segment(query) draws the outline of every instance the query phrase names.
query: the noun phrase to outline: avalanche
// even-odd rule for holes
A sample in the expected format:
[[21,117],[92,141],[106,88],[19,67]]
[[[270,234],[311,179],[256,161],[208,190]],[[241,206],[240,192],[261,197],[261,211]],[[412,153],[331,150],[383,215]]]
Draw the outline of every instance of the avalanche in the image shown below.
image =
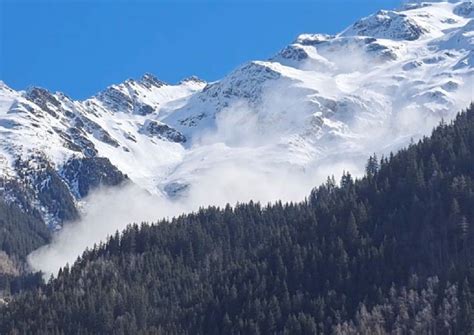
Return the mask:
[[[17,92],[0,82],[0,174],[3,179],[17,179],[38,194],[38,185],[32,185],[39,167],[46,166],[54,170],[77,203],[83,196],[77,192],[77,179],[70,166],[85,166],[73,162],[100,157],[106,158],[111,164],[91,160],[89,166],[99,178],[120,172],[141,188],[160,197],[184,197],[189,190],[203,184],[202,179],[221,169],[242,167],[270,176],[281,176],[281,172],[309,174],[314,177],[301,191],[288,194],[289,199],[304,196],[323,174],[338,173],[347,168],[361,168],[366,157],[373,152],[386,153],[428,133],[441,118],[449,119],[472,101],[473,83],[472,53],[474,34],[472,1],[452,2],[433,1],[406,5],[399,10],[382,11],[360,20],[337,35],[302,34],[291,44],[269,59],[245,64],[218,82],[207,83],[195,77],[188,78],[175,85],[167,84],[148,74],[139,79],[113,85],[86,101],[76,101],[61,93],[54,93],[38,88]],[[45,209],[45,218],[57,214],[39,200],[38,205]],[[223,201],[244,201],[233,195]],[[273,194],[270,198],[286,198],[281,194]],[[270,200],[265,192],[261,200]]]

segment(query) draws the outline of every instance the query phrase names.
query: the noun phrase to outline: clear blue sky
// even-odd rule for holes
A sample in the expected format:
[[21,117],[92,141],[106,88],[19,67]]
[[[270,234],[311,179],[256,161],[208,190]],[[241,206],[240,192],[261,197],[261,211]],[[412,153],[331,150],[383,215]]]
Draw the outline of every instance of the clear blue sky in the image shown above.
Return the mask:
[[208,1],[188,0],[162,1],[88,0],[84,1],[58,0],[0,0],[0,79],[15,89],[24,89],[32,85],[44,87],[53,91],[62,91],[77,99],[85,98],[113,83],[140,76],[147,71],[163,80],[172,83],[194,74],[208,81],[217,80],[242,63],[255,59],[266,59],[293,40],[298,34],[306,32],[337,33],[357,19],[381,9],[390,9],[398,6],[401,0],[320,0],[294,1],[234,0]]

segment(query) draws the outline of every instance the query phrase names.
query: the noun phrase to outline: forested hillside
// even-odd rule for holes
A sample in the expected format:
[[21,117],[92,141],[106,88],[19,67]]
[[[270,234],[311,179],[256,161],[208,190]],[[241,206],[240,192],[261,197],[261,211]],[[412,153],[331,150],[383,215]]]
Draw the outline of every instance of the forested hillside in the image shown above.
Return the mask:
[[31,206],[28,197],[28,195],[20,185],[14,181],[6,181],[0,177],[0,298],[5,294],[14,293],[23,288],[40,284],[41,275],[29,275],[26,263],[26,257],[29,253],[50,241],[51,233],[41,216],[40,211]]
[[62,269],[57,278],[37,290],[22,293],[0,311],[0,334],[13,334],[250,334],[474,334],[474,105],[459,115],[453,123],[440,125],[431,136],[389,157],[368,159],[366,177],[356,181],[347,172],[337,186],[333,178],[314,190],[306,201],[298,203],[263,205],[252,203],[223,208],[212,207],[174,219],[153,224],[132,225],[122,234],[117,233],[106,243],[86,252],[73,266]]

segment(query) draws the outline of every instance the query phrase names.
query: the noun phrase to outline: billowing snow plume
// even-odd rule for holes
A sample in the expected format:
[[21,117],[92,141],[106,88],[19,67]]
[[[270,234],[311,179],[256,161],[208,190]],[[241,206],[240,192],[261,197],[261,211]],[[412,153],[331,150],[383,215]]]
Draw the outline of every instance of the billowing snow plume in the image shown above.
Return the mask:
[[86,198],[82,221],[66,225],[52,244],[34,253],[30,258],[33,268],[53,272],[66,261],[71,262],[84,247],[100,240],[131,222],[150,221],[196,209],[202,205],[232,203],[253,199],[265,202],[277,199],[300,200],[328,175],[341,173],[344,169],[359,175],[370,153],[386,154],[428,133],[443,118],[447,121],[470,103],[473,97],[473,7],[471,1],[451,1],[411,2],[396,11],[381,11],[358,21],[338,35],[304,34],[268,60],[251,62],[240,67],[218,82],[205,83],[196,78],[189,78],[176,85],[168,85],[149,75],[113,86],[87,101],[74,101],[62,94],[37,89],[18,93],[0,84],[0,171],[13,175],[18,172],[12,162],[19,157],[27,158],[39,153],[59,171],[71,157],[105,156],[136,185],[120,189],[101,191]]

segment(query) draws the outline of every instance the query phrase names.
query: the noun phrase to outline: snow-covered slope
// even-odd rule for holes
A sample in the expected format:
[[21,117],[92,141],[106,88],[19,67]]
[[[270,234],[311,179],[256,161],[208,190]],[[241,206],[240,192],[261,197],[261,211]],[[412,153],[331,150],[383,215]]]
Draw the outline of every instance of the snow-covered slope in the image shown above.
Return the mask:
[[[349,157],[367,157],[371,152],[385,153],[427,133],[443,118],[448,119],[455,113],[469,104],[473,98],[473,2],[433,2],[429,3],[408,4],[400,11],[382,11],[357,22],[336,36],[313,34],[301,34],[295,42],[267,61],[258,61],[243,65],[221,81],[208,85],[203,91],[196,94],[181,109],[169,111],[163,121],[185,134],[200,151],[206,151],[206,159],[182,163],[168,179],[185,180],[207,168],[221,164],[224,154],[238,160],[244,156],[255,162],[280,166],[284,164],[305,169],[316,169],[322,164],[344,162]],[[212,153],[217,144],[224,146],[218,155]]]
[[[56,208],[40,201],[40,194],[50,183],[51,172],[61,181],[60,187],[66,189],[76,201],[86,196],[90,187],[90,182],[85,175],[94,176],[96,184],[117,184],[123,178],[117,177],[117,173],[123,172],[130,180],[158,194],[156,179],[161,178],[173,165],[182,160],[186,138],[176,130],[158,121],[161,109],[167,106],[182,106],[191,95],[202,89],[205,83],[196,78],[189,78],[176,85],[168,85],[147,74],[139,81],[129,80],[119,85],[114,85],[93,97],[84,101],[74,101],[62,93],[52,93],[40,88],[34,87],[26,91],[16,92],[0,82],[0,179],[17,179],[25,186],[25,192],[36,194],[39,209],[43,212],[46,220],[49,224],[55,226],[64,219],[70,219],[74,217],[62,217]],[[49,171],[43,178],[37,179],[45,170]]]
[[[129,80],[113,86],[85,101],[75,101],[61,93],[51,93],[38,87],[19,93],[0,83],[0,173],[5,179],[14,178],[26,180],[45,163],[55,171],[77,201],[84,196],[79,190],[72,166],[85,166],[76,162],[99,157],[107,158],[111,164],[91,164],[100,167],[99,180],[118,180],[109,176],[120,171],[132,181],[152,193],[172,197],[185,194],[188,189],[220,167],[254,169],[271,175],[275,171],[310,173],[326,165],[325,173],[336,173],[338,168],[360,167],[371,152],[386,153],[429,132],[442,118],[448,119],[471,102],[473,95],[473,48],[474,42],[473,5],[471,1],[409,3],[397,11],[382,11],[360,20],[337,35],[304,34],[268,60],[251,62],[240,67],[218,82],[208,84],[194,77],[184,80],[176,85],[166,84],[148,74],[139,80]],[[54,216],[46,207],[44,212]]]

